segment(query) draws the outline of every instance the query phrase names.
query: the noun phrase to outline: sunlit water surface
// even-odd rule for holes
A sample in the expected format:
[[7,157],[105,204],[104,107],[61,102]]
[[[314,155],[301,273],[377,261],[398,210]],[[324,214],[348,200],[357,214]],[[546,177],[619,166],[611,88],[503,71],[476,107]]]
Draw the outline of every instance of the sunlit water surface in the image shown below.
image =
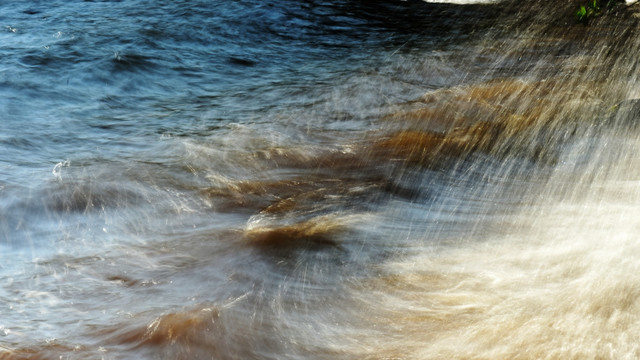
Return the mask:
[[622,4],[584,27],[572,17],[578,3],[566,3],[551,12],[546,4],[323,1],[159,1],[26,1],[0,5],[0,359],[158,359],[393,359],[640,358],[639,162],[638,8]]

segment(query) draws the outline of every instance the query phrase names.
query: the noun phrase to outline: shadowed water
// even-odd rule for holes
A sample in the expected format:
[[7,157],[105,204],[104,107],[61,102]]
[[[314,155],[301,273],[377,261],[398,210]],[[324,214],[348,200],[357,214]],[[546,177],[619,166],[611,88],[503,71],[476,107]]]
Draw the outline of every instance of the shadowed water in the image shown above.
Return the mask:
[[502,2],[463,4],[413,1],[153,2],[128,0],[0,4],[0,35],[0,279],[0,359],[443,359],[638,358],[637,200],[640,193],[638,165],[638,25],[640,10],[635,4],[618,4],[585,25],[575,22],[574,12],[582,3]]

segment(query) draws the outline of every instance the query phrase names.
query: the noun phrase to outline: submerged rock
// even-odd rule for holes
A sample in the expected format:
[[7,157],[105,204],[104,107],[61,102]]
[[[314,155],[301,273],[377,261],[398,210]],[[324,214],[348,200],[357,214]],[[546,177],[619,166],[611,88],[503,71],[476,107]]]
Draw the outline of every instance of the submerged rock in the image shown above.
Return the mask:
[[286,226],[258,228],[250,230],[246,234],[248,239],[255,245],[273,248],[308,247],[309,246],[338,246],[338,242],[333,238],[336,233],[344,230],[344,225],[336,223],[331,223],[323,221],[317,221],[316,219]]

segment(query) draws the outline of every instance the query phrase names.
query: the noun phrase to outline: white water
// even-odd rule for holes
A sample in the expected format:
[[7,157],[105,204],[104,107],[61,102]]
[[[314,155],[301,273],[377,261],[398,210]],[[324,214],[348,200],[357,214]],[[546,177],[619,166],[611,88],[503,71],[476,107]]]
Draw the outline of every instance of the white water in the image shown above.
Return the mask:
[[[366,306],[383,310],[379,315],[390,329],[381,346],[384,356],[417,359],[463,358],[486,359],[534,358],[539,359],[634,359],[640,356],[640,222],[640,161],[634,156],[640,149],[639,138],[608,138],[624,148],[623,158],[606,160],[588,171],[588,178],[602,166],[609,169],[585,183],[577,182],[561,166],[545,187],[537,190],[536,200],[524,206],[516,213],[497,219],[494,229],[473,232],[454,240],[459,246],[439,248],[382,265],[381,270],[385,275],[365,288],[378,294]],[[569,156],[564,160],[570,163],[573,159]]]

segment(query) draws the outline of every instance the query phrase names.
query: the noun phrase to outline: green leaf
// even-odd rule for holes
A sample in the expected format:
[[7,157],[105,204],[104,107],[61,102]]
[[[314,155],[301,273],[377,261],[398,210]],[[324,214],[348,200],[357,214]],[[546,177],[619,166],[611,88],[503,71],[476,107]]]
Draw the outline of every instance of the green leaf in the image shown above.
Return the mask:
[[577,11],[576,16],[579,21],[583,21],[586,20],[587,12],[586,8],[585,6],[581,6],[579,10]]

